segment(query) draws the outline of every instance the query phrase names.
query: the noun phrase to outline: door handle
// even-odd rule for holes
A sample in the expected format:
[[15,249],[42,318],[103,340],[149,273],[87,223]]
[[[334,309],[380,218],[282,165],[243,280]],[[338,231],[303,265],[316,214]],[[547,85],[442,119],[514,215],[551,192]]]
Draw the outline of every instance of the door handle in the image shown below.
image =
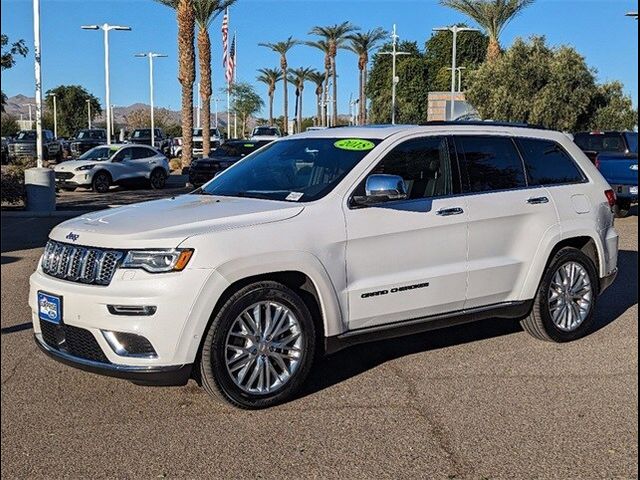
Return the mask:
[[529,198],[526,202],[533,205],[544,204],[549,203],[549,198],[545,196],[541,197],[537,197]]
[[453,208],[449,208],[441,209],[437,211],[437,215],[442,216],[447,216],[460,215],[464,213],[463,209],[459,207],[455,207]]

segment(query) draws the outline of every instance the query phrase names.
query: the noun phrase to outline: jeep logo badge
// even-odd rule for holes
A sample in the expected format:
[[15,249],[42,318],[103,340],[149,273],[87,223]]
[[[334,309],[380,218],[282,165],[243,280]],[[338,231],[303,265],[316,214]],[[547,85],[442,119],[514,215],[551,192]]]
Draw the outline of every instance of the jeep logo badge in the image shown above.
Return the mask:
[[74,242],[79,238],[79,234],[76,234],[72,232],[70,232],[65,238]]

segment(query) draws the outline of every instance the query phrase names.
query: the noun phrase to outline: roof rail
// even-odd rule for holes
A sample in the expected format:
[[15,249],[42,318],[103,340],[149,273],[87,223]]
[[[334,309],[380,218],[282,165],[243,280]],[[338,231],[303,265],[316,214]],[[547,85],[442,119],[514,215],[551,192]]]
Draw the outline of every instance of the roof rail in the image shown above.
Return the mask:
[[491,120],[485,121],[476,120],[472,121],[433,121],[423,122],[418,125],[423,126],[445,126],[449,125],[454,126],[466,125],[467,126],[494,126],[505,127],[526,128],[546,130],[548,129],[546,127],[539,125],[535,125],[524,123],[492,121]]

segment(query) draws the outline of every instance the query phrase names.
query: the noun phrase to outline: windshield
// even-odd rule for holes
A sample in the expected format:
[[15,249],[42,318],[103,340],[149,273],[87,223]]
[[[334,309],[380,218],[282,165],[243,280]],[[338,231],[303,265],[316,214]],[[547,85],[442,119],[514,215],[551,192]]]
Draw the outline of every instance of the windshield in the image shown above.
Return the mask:
[[626,148],[621,133],[580,133],[575,135],[574,142],[584,151],[594,151],[598,153],[607,152],[625,152]]
[[[233,167],[206,184],[198,193],[214,195],[257,198],[303,202],[313,201],[321,198],[331,191],[354,166],[358,163],[378,144],[380,140],[355,140],[322,138],[320,139],[296,139],[274,142],[262,149],[248,156]],[[358,142],[360,148],[348,142]]]
[[20,131],[17,136],[17,140],[36,140],[36,132],[34,131]]
[[144,138],[151,137],[151,130],[149,129],[138,129],[133,132],[132,137],[133,138]]
[[77,138],[80,139],[104,139],[107,137],[106,136],[105,132],[97,130],[83,130],[78,133]]
[[638,153],[638,133],[636,132],[629,132],[625,134],[629,147],[630,152],[633,153]]
[[99,146],[101,147],[96,147],[86,152],[78,158],[81,160],[95,160],[97,161],[106,160],[117,150],[112,147],[104,146]]
[[256,127],[253,132],[253,136],[278,136],[279,132],[277,128],[271,127]]

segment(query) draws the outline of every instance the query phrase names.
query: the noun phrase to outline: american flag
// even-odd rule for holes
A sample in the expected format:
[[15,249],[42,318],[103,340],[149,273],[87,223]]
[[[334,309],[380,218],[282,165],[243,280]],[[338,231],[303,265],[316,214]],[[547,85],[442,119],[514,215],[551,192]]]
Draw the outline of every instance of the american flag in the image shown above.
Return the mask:
[[228,27],[229,23],[228,16],[228,10],[227,8],[223,17],[221,30],[222,34],[223,56],[223,68],[227,69],[227,65],[228,55],[227,57],[228,49]]
[[228,84],[231,84],[234,80],[234,74],[236,59],[236,38],[235,33],[229,51],[229,56],[227,61],[226,78]]

